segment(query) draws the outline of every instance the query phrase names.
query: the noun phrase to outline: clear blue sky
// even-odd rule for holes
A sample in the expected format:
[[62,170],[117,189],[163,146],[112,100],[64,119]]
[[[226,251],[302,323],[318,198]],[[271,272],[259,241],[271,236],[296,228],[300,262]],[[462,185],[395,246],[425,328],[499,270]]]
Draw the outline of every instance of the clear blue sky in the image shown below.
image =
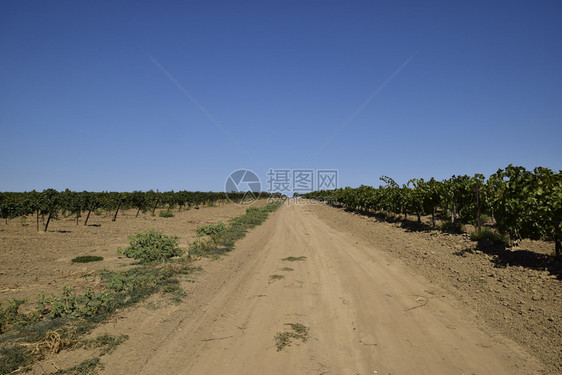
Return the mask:
[[[314,168],[339,169],[340,186],[378,185],[380,175],[390,175],[402,184],[412,177],[448,178],[453,174],[492,173],[510,163],[527,167],[543,166],[557,170],[562,169],[562,1],[263,1],[247,2],[187,1],[2,1],[0,8],[0,192],[49,188],[81,190],[221,190],[230,171],[248,167],[265,180],[269,168]],[[315,156],[315,152],[378,89],[378,94]],[[197,106],[152,60],[156,60],[202,106]],[[202,107],[242,145],[248,155],[218,128]],[[409,58],[409,62],[384,87],[380,88]]]

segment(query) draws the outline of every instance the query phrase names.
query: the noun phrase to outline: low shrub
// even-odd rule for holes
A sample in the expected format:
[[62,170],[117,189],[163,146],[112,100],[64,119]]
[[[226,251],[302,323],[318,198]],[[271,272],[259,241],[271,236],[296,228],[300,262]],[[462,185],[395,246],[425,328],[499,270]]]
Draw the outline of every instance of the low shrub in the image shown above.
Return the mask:
[[199,227],[197,230],[198,239],[191,244],[189,251],[189,256],[196,256],[217,257],[232,250],[236,241],[244,237],[248,230],[264,222],[267,218],[269,213],[275,211],[281,204],[281,202],[275,202],[259,208],[255,207],[247,208],[246,213],[238,217],[233,218],[226,224],[220,222],[213,224]]
[[[446,220],[441,222],[441,230],[445,231],[446,232],[450,232],[451,230],[452,225],[450,220]],[[454,231],[456,233],[465,233],[465,228],[460,221],[456,221]]]
[[148,230],[147,231],[130,236],[128,238],[130,246],[126,247],[125,249],[119,248],[118,252],[123,254],[128,257],[138,260],[142,263],[159,262],[164,262],[175,256],[180,256],[184,253],[178,246],[179,237],[173,236],[167,236],[159,232]]
[[110,310],[109,303],[109,292],[94,292],[92,288],[88,287],[83,295],[77,295],[68,287],[63,285],[63,292],[61,296],[54,296],[56,295],[46,296],[40,293],[38,297],[39,309],[43,315],[47,315],[52,319],[60,317],[72,317],[76,318],[89,317],[105,313]]
[[[103,335],[94,339],[80,340],[80,336],[87,334],[98,324],[103,322],[117,310],[133,305],[156,293],[161,293],[174,303],[179,303],[185,294],[180,285],[179,276],[191,274],[196,269],[180,259],[166,264],[154,264],[137,266],[128,270],[99,272],[102,285],[95,286],[102,291],[96,291],[90,287],[82,292],[76,292],[67,286],[63,287],[62,294],[47,296],[41,293],[37,298],[36,308],[32,308],[25,300],[14,300],[0,304],[0,375],[28,369],[33,362],[42,358],[49,353],[57,353],[62,350],[83,347],[100,348],[99,356],[110,353],[121,343],[126,340],[126,336],[113,336]],[[56,374],[94,374],[101,364],[98,357],[66,370],[59,370]]]
[[121,335],[117,336],[105,333],[94,338],[84,339],[76,343],[74,347],[75,349],[82,348],[89,349],[93,348],[97,348],[101,349],[99,356],[103,356],[107,354],[111,354],[118,346],[124,342],[129,339],[128,335]]
[[32,362],[32,355],[23,346],[17,345],[12,346],[0,348],[0,374],[10,374],[15,372],[21,369],[26,370]]
[[279,332],[274,336],[275,344],[276,342],[277,351],[281,351],[286,347],[291,345],[294,340],[299,340],[306,344],[309,337],[309,328],[299,323],[288,323],[287,325],[291,327],[290,331]]
[[86,256],[80,256],[76,257],[71,260],[72,263],[87,263],[91,262],[102,261],[103,259],[103,257],[99,256],[93,256],[90,255]]
[[509,238],[505,235],[492,230],[484,226],[479,233],[477,231],[471,234],[470,238],[472,241],[476,241],[480,243],[488,243],[494,245],[505,245],[509,244]]
[[164,211],[159,211],[159,217],[167,218],[174,217],[174,215],[171,211],[167,210],[162,210]]
[[36,314],[33,315],[20,312],[20,307],[26,304],[26,299],[14,299],[9,301],[5,307],[0,302],[0,334],[3,334],[7,327],[13,325],[19,326],[23,326],[39,319],[38,315]]
[[223,234],[227,229],[226,225],[222,222],[218,222],[218,223],[198,227],[197,230],[197,236],[201,237],[205,235],[209,235],[210,236]]

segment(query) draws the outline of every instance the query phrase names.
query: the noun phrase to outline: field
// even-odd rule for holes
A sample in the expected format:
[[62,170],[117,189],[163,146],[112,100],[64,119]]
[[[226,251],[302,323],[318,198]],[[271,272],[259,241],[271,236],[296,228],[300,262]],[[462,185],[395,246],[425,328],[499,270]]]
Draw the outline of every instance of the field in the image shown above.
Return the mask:
[[[553,244],[539,241],[523,241],[519,246],[499,253],[480,248],[464,235],[454,235],[432,230],[414,231],[399,221],[393,223],[305,200],[309,204],[286,205],[236,243],[234,251],[218,259],[194,258],[189,264],[198,270],[179,281],[185,295],[179,304],[158,293],[136,305],[121,309],[88,334],[93,338],[104,334],[129,338],[100,359],[104,366],[93,366],[90,373],[117,374],[143,373],[230,374],[292,373],[306,374],[473,373],[479,374],[558,373],[561,369],[562,331],[562,294],[559,263],[549,261]],[[96,282],[96,272],[103,269],[118,270],[134,267],[134,261],[116,253],[118,246],[127,246],[127,236],[151,228],[180,238],[180,247],[185,250],[196,237],[197,227],[242,216],[247,208],[233,203],[176,212],[169,218],[148,214],[135,218],[135,210],[124,211],[113,223],[110,215],[92,215],[88,226],[77,225],[72,218],[57,220],[45,234],[15,219],[1,225],[0,299],[25,298],[32,300],[39,291],[58,294],[64,284],[79,289]],[[95,349],[81,347],[48,354],[30,368],[36,374],[60,372],[98,355]],[[82,255],[103,256],[103,262],[71,263],[72,258]]]
[[[92,214],[86,227],[81,222],[78,226],[73,218],[62,219],[51,223],[49,231],[45,233],[36,231],[34,219],[30,218],[23,226],[19,218],[0,223],[0,246],[3,250],[0,262],[0,298],[4,300],[16,297],[32,298],[40,291],[51,293],[60,291],[63,285],[82,282],[82,275],[106,268],[114,269],[130,265],[134,261],[116,253],[119,246],[124,247],[128,244],[127,237],[136,233],[149,229],[180,237],[180,247],[185,249],[193,239],[198,226],[226,220],[244,214],[246,207],[239,205],[229,204],[198,209],[184,210],[180,212],[172,211],[175,216],[170,218],[163,218],[157,214],[162,210],[156,210],[154,217],[150,213],[136,216],[136,210],[122,211],[115,222],[111,221],[113,214],[103,213],[99,215]],[[72,263],[71,259],[83,255],[95,255],[104,257],[103,262],[81,263]]]

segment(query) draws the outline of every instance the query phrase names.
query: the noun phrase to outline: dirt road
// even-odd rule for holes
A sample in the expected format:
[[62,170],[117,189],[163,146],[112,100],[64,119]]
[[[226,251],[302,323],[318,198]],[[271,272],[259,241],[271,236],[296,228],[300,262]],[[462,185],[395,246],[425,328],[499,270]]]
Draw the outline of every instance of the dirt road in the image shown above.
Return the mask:
[[188,296],[183,304],[153,311],[140,307],[123,315],[112,324],[102,329],[129,334],[130,339],[111,356],[104,358],[105,373],[118,374],[140,373],[145,374],[499,374],[540,373],[541,365],[516,344],[501,336],[492,336],[480,330],[469,312],[463,310],[455,300],[394,258],[376,248],[376,244],[358,241],[350,234],[329,226],[312,212],[298,205],[280,208],[265,224],[249,233],[231,254],[217,261],[208,262],[194,284],[188,287]]

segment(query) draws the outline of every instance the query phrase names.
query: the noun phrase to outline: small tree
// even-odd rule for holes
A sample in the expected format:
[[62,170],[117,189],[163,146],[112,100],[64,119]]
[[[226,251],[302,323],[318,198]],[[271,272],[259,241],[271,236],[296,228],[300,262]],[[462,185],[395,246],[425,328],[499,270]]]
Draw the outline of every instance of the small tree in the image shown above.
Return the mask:
[[41,214],[48,214],[47,220],[44,228],[44,232],[47,232],[49,224],[52,219],[58,219],[58,213],[60,202],[60,193],[53,189],[45,189],[41,194],[42,206],[41,210]]

